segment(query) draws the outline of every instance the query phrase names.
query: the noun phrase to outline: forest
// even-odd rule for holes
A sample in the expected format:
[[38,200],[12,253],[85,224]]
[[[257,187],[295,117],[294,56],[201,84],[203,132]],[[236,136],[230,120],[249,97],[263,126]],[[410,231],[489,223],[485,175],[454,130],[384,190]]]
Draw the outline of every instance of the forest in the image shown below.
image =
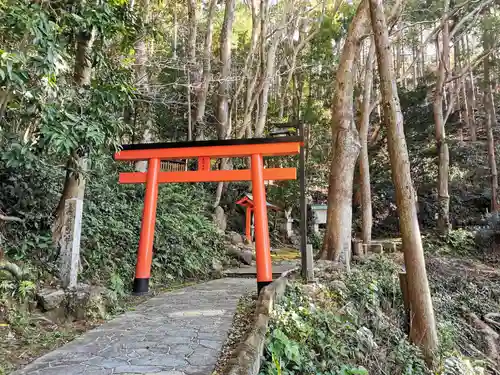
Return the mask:
[[[370,367],[370,374],[415,374],[439,368],[448,354],[479,359],[490,374],[500,373],[500,282],[498,273],[472,288],[474,281],[460,280],[470,299],[444,288],[474,262],[497,272],[500,256],[500,226],[498,189],[500,74],[500,0],[191,0],[101,0],[93,1],[0,0],[0,290],[0,374],[8,373],[108,318],[92,307],[81,324],[57,325],[40,318],[37,291],[58,285],[66,201],[75,198],[83,201],[79,270],[80,282],[106,288],[109,314],[121,314],[130,302],[128,294],[133,279],[144,198],[144,186],[118,184],[120,171],[146,171],[146,162],[118,163],[112,157],[122,144],[272,137],[277,123],[305,126],[307,192],[308,201],[327,204],[327,224],[320,234],[308,233],[317,259],[346,263],[354,252],[353,238],[366,245],[381,239],[398,238],[405,257],[394,263],[362,264],[359,269],[380,282],[379,297],[393,295],[383,285],[403,263],[408,277],[408,293],[414,314],[409,337],[412,348],[398,356],[416,358],[410,367]],[[248,183],[163,184],[159,190],[154,249],[152,285],[156,288],[214,278],[214,263],[231,264],[226,249],[227,235],[216,218],[221,211],[229,231],[244,232],[235,201],[252,188]],[[299,219],[299,182],[287,181],[267,185],[267,198],[294,218]],[[283,372],[276,366],[271,337],[264,374],[365,374],[351,370],[328,372],[283,359]],[[356,280],[346,281],[343,297],[358,296],[369,277],[355,273]],[[249,165],[247,158],[212,160],[212,169],[240,169]],[[267,158],[266,167],[297,167],[299,157]],[[272,247],[286,243],[278,224],[270,228]],[[295,290],[285,310],[308,302]],[[464,348],[475,335],[486,341],[481,349]],[[464,327],[472,327],[466,339],[457,337]],[[467,315],[470,324],[447,319]],[[335,353],[349,363],[358,359]],[[459,302],[444,306],[444,300],[454,299]],[[183,161],[186,170],[192,168],[191,161]]]

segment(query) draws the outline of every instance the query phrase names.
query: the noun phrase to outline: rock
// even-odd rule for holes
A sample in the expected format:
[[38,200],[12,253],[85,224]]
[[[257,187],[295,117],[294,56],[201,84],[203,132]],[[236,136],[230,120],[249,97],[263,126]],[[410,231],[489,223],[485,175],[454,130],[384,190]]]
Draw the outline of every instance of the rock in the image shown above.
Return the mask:
[[356,336],[357,334],[358,339],[362,346],[362,350],[366,353],[369,353],[377,349],[378,347],[377,343],[375,342],[373,334],[368,328],[363,326],[356,331]]
[[241,252],[241,260],[244,264],[251,265],[254,257],[253,251],[249,250],[245,250]]
[[396,243],[391,241],[392,242],[384,242],[383,245],[383,250],[389,253],[393,253],[397,252],[397,247]]
[[85,284],[79,284],[76,288],[69,290],[67,295],[68,315],[72,316],[75,320],[80,320],[88,318],[101,319],[105,318],[107,309],[107,300],[108,292],[106,288],[102,287],[95,287]]
[[213,219],[215,224],[220,230],[225,231],[227,226],[227,218],[225,213],[222,207],[221,206],[217,206],[214,211]]
[[233,258],[245,264],[250,265],[252,264],[253,255],[253,251],[240,248],[240,247],[233,245],[231,245],[226,247],[226,253]]
[[372,253],[382,254],[383,252],[383,245],[380,243],[371,243],[369,246],[369,251],[374,252]]
[[228,238],[231,244],[236,245],[244,243],[243,236],[238,233],[233,231],[228,233]]
[[221,262],[217,259],[213,258],[212,261],[212,270],[214,274],[220,277],[222,276],[223,266]]
[[402,243],[397,243],[396,246],[397,251],[402,252],[403,252],[403,247]]
[[62,306],[65,300],[66,296],[65,291],[61,289],[41,289],[37,294],[37,299],[43,311],[48,311],[53,310]]
[[300,236],[294,235],[289,238],[289,239],[293,247],[300,248]]
[[331,288],[338,290],[343,291],[347,290],[346,284],[343,281],[339,280],[333,280],[330,284]]
[[318,270],[335,269],[340,269],[344,267],[339,263],[339,262],[327,260],[317,260],[315,263],[315,268],[320,269]]

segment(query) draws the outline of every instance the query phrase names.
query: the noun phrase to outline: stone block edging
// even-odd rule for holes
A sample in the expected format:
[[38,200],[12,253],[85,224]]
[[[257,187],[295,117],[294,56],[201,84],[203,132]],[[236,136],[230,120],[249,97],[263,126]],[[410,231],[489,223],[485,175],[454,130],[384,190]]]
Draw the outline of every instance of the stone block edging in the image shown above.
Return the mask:
[[228,365],[226,375],[258,375],[260,370],[261,360],[263,353],[270,315],[273,310],[274,304],[282,298],[285,292],[289,277],[301,269],[297,267],[288,271],[282,273],[280,277],[264,288],[261,292],[257,301],[253,325],[250,330],[245,339],[238,347]]

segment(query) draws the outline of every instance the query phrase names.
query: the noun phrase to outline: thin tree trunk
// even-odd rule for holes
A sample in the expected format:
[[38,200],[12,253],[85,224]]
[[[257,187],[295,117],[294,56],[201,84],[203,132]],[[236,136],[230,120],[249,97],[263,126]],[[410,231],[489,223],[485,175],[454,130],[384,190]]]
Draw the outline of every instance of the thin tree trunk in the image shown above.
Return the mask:
[[[275,60],[277,49],[283,33],[282,26],[278,26],[278,28],[275,32],[269,43],[269,46],[265,52],[260,54],[263,61],[262,68],[262,89],[260,93],[260,108],[255,128],[255,137],[262,137],[264,132],[266,122],[269,103],[269,93],[271,86],[271,82],[275,72]],[[267,26],[262,25],[261,36],[262,43],[265,43]],[[261,15],[261,23],[266,24],[268,21],[268,16]]]
[[[136,5],[136,11],[139,21],[139,34],[134,45],[135,53],[135,78],[136,84],[139,94],[149,99],[151,95],[147,65],[148,61],[148,52],[146,42],[146,24],[149,18],[149,0],[140,0]],[[150,103],[144,102],[142,103],[137,103],[138,110],[136,110],[136,124],[138,124],[140,136],[140,141],[144,143],[150,143],[154,140],[153,131],[152,109]],[[147,161],[137,161],[135,164],[135,170],[142,172],[146,172],[147,168]]]
[[193,112],[191,104],[192,102],[192,88],[195,88],[195,93],[197,96],[197,92],[199,83],[199,70],[196,59],[197,22],[198,23],[197,15],[198,7],[196,0],[187,0],[188,16],[188,22],[189,24],[188,29],[187,52],[187,62],[186,73],[187,87],[188,117],[188,125],[187,134],[188,132],[187,140],[190,141],[193,139],[193,123],[196,121],[197,113]]
[[448,183],[449,175],[449,152],[445,132],[445,118],[443,112],[443,101],[446,78],[446,73],[449,69],[449,22],[447,18],[449,9],[449,0],[445,0],[444,11],[443,17],[444,21],[442,32],[442,45],[441,52],[438,56],[438,67],[437,80],[433,105],[435,128],[436,146],[438,154],[438,188],[438,214],[437,229],[442,234],[447,234],[450,228]]
[[426,46],[422,45],[424,44],[423,33],[423,27],[424,26],[420,25],[420,45],[422,46],[421,49],[421,77],[424,78],[425,76],[425,62],[426,50]]
[[218,138],[223,139],[227,138],[230,134],[229,123],[229,94],[231,67],[231,55],[232,29],[235,11],[235,0],[226,0],[225,5],[224,21],[221,32],[220,43],[220,56],[221,70],[219,80],[219,86],[217,96],[216,115]]
[[[78,198],[83,200],[85,191],[85,174],[88,169],[88,156],[81,150],[74,150],[68,160],[66,167],[66,175],[61,196],[55,211],[55,217],[52,229],[53,240],[56,245],[60,242],[62,234],[62,230],[64,219],[64,210],[66,200],[73,198]],[[89,31],[82,31],[77,36],[77,43],[73,79],[75,85],[82,87],[87,87],[91,85],[92,63],[91,56],[93,45],[95,38],[95,29],[93,28]]]
[[178,35],[178,24],[176,7],[174,5],[173,10],[173,32],[172,51],[172,56],[174,60],[176,60],[178,56],[177,55]]
[[[488,159],[490,171],[491,185],[491,211],[495,213],[498,209],[497,193],[498,189],[498,179],[495,152],[495,148],[493,132],[493,127],[496,125],[494,119],[495,114],[493,100],[491,77],[490,71],[491,69],[491,62],[489,56],[484,59],[483,65],[484,69],[484,103],[486,118],[486,128],[488,148]],[[483,39],[483,46],[485,51],[489,49],[492,43],[492,36],[490,31],[486,30]]]
[[245,61],[245,65],[243,70],[244,78],[238,86],[234,96],[235,100],[237,99],[246,82],[245,96],[244,100],[243,121],[241,125],[236,132],[236,138],[241,138],[252,131],[251,126],[251,122],[252,112],[256,102],[258,94],[254,93],[259,73],[259,65],[255,71],[254,75],[251,74],[252,69],[255,59],[255,53],[260,34],[259,11],[259,7],[258,0],[252,0],[250,3],[252,15],[252,27],[250,48]]
[[[414,64],[413,67],[413,87],[415,90],[418,86],[418,64]],[[412,51],[412,59],[415,60],[417,59],[417,47],[415,46],[413,46]]]
[[328,197],[327,226],[320,257],[324,259],[344,261],[348,259],[351,249],[352,207],[353,177],[357,159],[360,149],[359,136],[354,123],[353,107],[354,61],[359,49],[361,39],[367,30],[369,17],[367,0],[362,0],[350,25],[341,55],[336,78],[332,111],[332,153]]
[[[460,79],[460,83],[463,101],[463,110],[462,117],[465,123],[466,128],[470,131],[471,127],[470,122],[470,112],[469,103],[467,95],[466,79],[464,75]],[[463,40],[461,40],[462,43],[458,44],[459,57],[458,59],[459,69],[461,70],[462,65],[461,62],[463,54],[466,53],[465,50]],[[460,44],[463,46],[460,49]]]
[[207,25],[207,29],[205,37],[203,56],[203,69],[201,86],[197,93],[197,101],[194,118],[195,122],[195,130],[199,138],[204,138],[205,118],[205,111],[210,82],[212,78],[211,67],[213,32],[214,28],[213,23],[216,7],[216,0],[210,0],[208,6]]
[[[474,77],[472,69],[470,69],[469,74],[469,78],[467,82],[467,87],[466,87],[469,112],[470,137],[473,142],[477,141],[477,137],[476,132],[477,126],[475,118],[475,110],[476,106]],[[467,33],[465,37],[467,60],[469,67],[471,62],[470,55],[471,53],[469,45],[469,39]]]
[[428,364],[432,367],[434,357],[438,347],[438,341],[432,301],[426,273],[424,256],[410,171],[410,165],[404,132],[403,120],[391,58],[387,52],[390,51],[389,37],[382,4],[382,0],[370,0],[370,11],[376,46],[382,98],[385,119],[388,129],[388,146],[391,163],[392,177],[396,192],[396,200],[400,221],[400,228],[403,245],[408,284],[408,290],[411,312],[411,318],[410,339],[421,348]]
[[[226,0],[225,5],[225,9],[224,20],[221,33],[220,44],[220,51],[221,71],[219,79],[219,86],[217,96],[216,118],[218,138],[223,139],[230,137],[231,130],[229,114],[229,89],[230,85],[229,81],[231,72],[231,54],[232,32],[235,10],[235,0]],[[224,182],[219,182],[216,193],[214,207],[219,206],[224,186]],[[223,158],[221,161],[220,169],[227,169],[227,159]]]
[[359,129],[359,133],[361,145],[361,150],[359,160],[360,184],[362,215],[362,242],[368,245],[371,241],[372,221],[372,208],[370,182],[368,147],[368,135],[370,116],[373,107],[371,101],[373,82],[373,62],[375,55],[375,45],[372,39],[370,46],[368,55],[366,59],[364,83],[363,98],[361,109],[361,115]]

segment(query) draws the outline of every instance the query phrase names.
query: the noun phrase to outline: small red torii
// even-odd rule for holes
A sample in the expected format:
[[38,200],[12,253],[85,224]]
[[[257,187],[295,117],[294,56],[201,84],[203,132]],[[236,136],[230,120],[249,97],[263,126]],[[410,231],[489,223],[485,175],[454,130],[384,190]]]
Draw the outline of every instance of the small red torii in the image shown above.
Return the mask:
[[[252,195],[247,193],[244,197],[235,202],[237,204],[245,207],[245,236],[248,242],[252,243],[252,235],[251,231],[252,219],[252,215],[255,205]],[[280,208],[270,203],[266,202],[266,206],[270,209],[276,211],[280,211]]]
[[[167,143],[135,144],[123,145],[121,150],[114,155],[115,160],[126,161],[148,160],[148,172],[127,172],[119,174],[119,182],[125,184],[146,183],[146,189],[133,291],[137,296],[149,292],[149,282],[151,270],[158,190],[158,184],[164,183],[252,181],[252,188],[254,207],[257,283],[258,291],[272,282],[272,270],[266,201],[264,180],[281,180],[296,179],[296,168],[264,168],[263,157],[293,155],[298,154],[303,143],[303,136],[292,136],[291,137],[265,138]],[[251,168],[242,170],[210,170],[210,158],[251,157]],[[160,172],[161,160],[198,158],[198,171],[188,171]]]

